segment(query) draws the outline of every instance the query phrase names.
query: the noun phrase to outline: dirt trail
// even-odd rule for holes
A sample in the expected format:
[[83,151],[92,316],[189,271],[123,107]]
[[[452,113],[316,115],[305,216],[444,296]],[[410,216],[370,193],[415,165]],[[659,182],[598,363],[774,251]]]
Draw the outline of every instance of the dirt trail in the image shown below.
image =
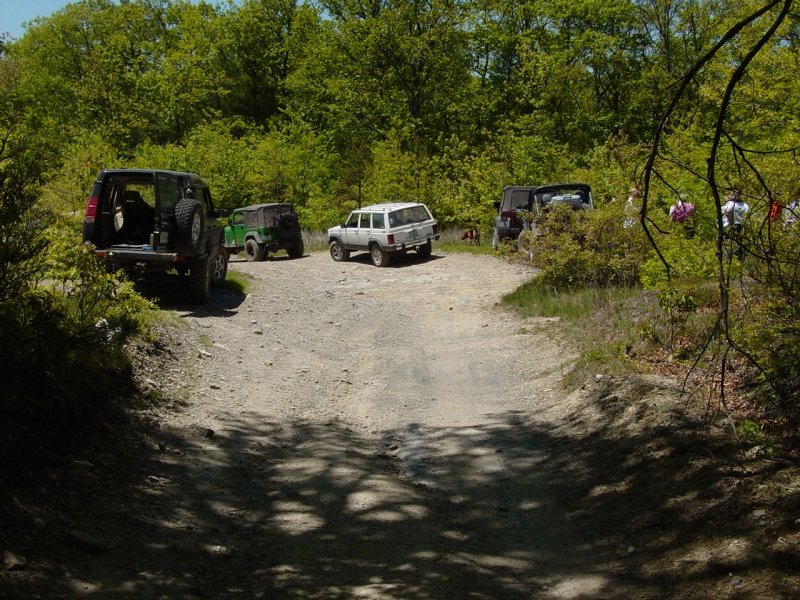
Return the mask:
[[167,353],[139,365],[143,382],[174,403],[172,410],[154,410],[145,432],[88,456],[91,466],[72,466],[58,474],[58,508],[33,518],[25,569],[0,579],[0,597],[176,598],[515,599],[738,597],[779,597],[797,586],[759,563],[748,572],[742,568],[754,550],[709,526],[721,504],[713,489],[729,466],[696,449],[696,437],[683,436],[677,453],[663,435],[692,421],[677,410],[675,387],[656,380],[626,387],[604,380],[591,383],[585,392],[565,396],[558,382],[576,356],[559,342],[553,322],[533,319],[523,322],[496,303],[532,273],[487,256],[438,255],[421,262],[412,254],[383,269],[372,267],[366,255],[336,264],[323,252],[295,260],[275,258],[259,263],[232,261],[229,267],[251,279],[245,296],[221,288],[202,309],[173,305],[186,327],[164,331]]
[[[278,500],[260,508],[257,498],[237,508],[247,514],[271,512],[263,536],[290,538],[268,569],[283,595],[326,597],[532,597],[574,597],[604,582],[595,572],[605,559],[584,547],[584,541],[564,516],[535,468],[544,452],[520,437],[532,402],[553,400],[561,367],[570,357],[546,333],[522,335],[520,322],[495,304],[532,274],[524,268],[503,266],[492,258],[453,254],[419,262],[413,254],[387,269],[376,269],[363,256],[339,265],[321,253],[296,261],[276,259],[263,263],[234,262],[232,268],[253,277],[252,291],[234,314],[217,315],[217,306],[186,318],[208,338],[210,348],[193,393],[203,400],[175,417],[177,427],[218,432],[212,447],[227,446],[233,439],[246,440],[241,450],[275,446],[275,428],[290,440],[280,443],[285,455],[272,468],[273,485],[279,481]],[[318,566],[330,562],[330,574]]]

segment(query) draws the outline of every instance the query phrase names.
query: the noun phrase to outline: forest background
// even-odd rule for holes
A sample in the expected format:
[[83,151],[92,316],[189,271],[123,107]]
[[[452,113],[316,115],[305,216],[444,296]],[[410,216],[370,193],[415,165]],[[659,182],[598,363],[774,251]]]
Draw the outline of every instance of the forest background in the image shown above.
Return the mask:
[[[326,0],[247,0],[216,5],[165,0],[85,0],[30,23],[21,39],[0,41],[0,378],[7,388],[2,409],[8,414],[30,413],[54,402],[71,414],[108,391],[111,363],[124,370],[123,344],[153,306],[115,276],[104,273],[80,242],[80,218],[93,179],[100,168],[141,166],[199,172],[209,183],[221,209],[266,201],[293,201],[306,229],[325,230],[357,206],[387,200],[427,202],[444,228],[477,224],[488,233],[503,186],[573,181],[591,183],[598,209],[591,214],[559,219],[542,239],[531,240],[547,291],[615,287],[655,289],[661,313],[633,333],[657,343],[689,369],[699,369],[701,359],[713,367],[708,389],[723,401],[733,371],[738,391],[748,393],[766,421],[796,425],[800,342],[797,294],[798,238],[785,210],[770,220],[770,206],[786,206],[799,195],[800,18],[791,1],[619,0]],[[738,188],[751,206],[744,237],[746,260],[729,259],[719,214],[725,193]],[[697,208],[690,227],[669,223],[668,209],[683,193]],[[645,192],[634,227],[624,227],[623,206],[632,184]],[[631,356],[632,341],[615,342],[619,355]]]

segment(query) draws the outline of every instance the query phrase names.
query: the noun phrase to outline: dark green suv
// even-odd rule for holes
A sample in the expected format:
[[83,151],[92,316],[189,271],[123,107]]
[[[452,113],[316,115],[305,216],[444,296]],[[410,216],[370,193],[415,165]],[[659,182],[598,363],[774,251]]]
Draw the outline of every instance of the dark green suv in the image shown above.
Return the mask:
[[298,218],[291,203],[263,203],[235,209],[230,216],[229,223],[224,230],[224,243],[229,252],[235,254],[244,251],[248,261],[261,261],[271,252],[285,250],[290,258],[301,258],[305,250]]
[[94,245],[96,255],[107,261],[112,270],[123,270],[136,277],[150,273],[174,271],[188,277],[187,282],[190,302],[205,303],[210,297],[211,285],[222,285],[227,274],[228,255],[223,242],[223,228],[217,217],[209,187],[197,174],[148,169],[110,169],[100,171],[94,183],[87,203],[83,225],[83,241]]

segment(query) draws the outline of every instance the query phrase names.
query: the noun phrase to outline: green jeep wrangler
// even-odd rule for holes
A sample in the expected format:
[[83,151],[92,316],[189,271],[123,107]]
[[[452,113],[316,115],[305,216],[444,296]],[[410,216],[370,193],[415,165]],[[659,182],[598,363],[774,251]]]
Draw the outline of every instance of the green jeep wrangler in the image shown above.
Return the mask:
[[237,208],[231,213],[228,226],[224,228],[224,244],[230,253],[235,254],[244,251],[248,261],[261,261],[270,253],[285,249],[290,258],[301,258],[305,250],[298,218],[291,203],[266,203]]

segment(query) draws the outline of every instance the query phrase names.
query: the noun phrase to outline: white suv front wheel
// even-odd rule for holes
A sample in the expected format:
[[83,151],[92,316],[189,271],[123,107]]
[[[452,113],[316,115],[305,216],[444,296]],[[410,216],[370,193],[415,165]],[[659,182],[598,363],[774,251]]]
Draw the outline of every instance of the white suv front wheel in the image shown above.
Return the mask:
[[329,250],[331,256],[334,261],[339,262],[348,260],[350,253],[341,243],[339,240],[333,240],[330,244]]

